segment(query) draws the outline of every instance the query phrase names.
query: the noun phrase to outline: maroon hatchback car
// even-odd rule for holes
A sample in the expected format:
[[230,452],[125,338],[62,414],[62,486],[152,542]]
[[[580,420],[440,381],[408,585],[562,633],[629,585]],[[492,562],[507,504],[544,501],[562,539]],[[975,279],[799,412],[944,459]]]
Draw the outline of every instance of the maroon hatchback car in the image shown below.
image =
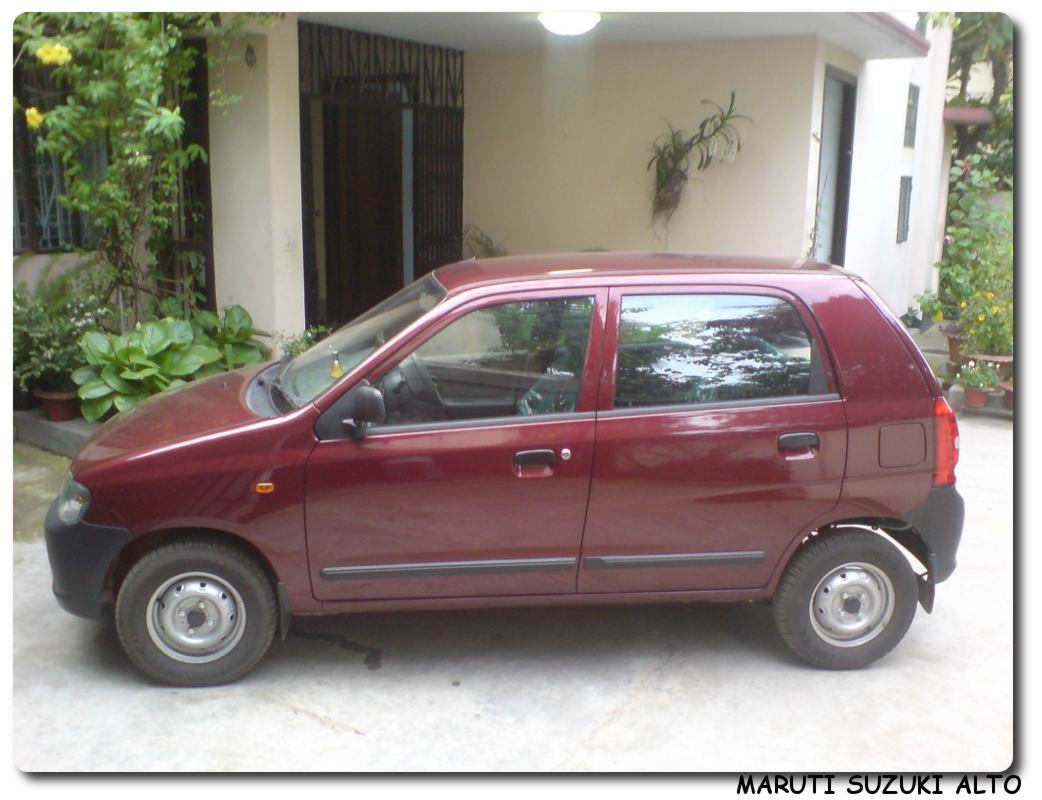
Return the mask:
[[84,446],[46,520],[47,542],[57,600],[69,612],[98,619],[112,606],[119,637],[133,662],[153,679],[200,686],[234,680],[253,667],[296,615],[517,605],[717,601],[772,601],[780,635],[806,662],[828,668],[862,667],[889,652],[908,630],[918,604],[931,611],[935,585],[953,573],[964,508],[954,485],[959,431],[940,386],[904,328],[861,280],[830,265],[677,255],[578,254],[465,261],[434,270],[295,359],[238,370],[169,391],[116,416]]

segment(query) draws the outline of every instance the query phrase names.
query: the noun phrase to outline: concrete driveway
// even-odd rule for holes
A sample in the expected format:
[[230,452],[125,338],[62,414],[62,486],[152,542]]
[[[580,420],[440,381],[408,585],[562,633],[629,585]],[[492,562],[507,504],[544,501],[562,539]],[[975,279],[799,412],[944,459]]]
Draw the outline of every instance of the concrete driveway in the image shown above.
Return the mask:
[[15,468],[13,763],[27,771],[208,771],[597,770],[885,772],[1000,772],[1011,763],[1013,742],[1012,571],[1013,503],[1012,426],[1006,421],[964,417],[959,485],[967,503],[967,522],[956,575],[938,588],[935,614],[919,613],[905,641],[889,656],[864,672],[832,673],[810,669],[792,657],[774,629],[769,607],[754,605],[653,606],[383,614],[295,621],[292,633],[245,679],[231,686],[191,691],[153,686],[124,659],[111,627],[70,617],[53,600],[42,534],[42,510],[68,462],[18,444]]

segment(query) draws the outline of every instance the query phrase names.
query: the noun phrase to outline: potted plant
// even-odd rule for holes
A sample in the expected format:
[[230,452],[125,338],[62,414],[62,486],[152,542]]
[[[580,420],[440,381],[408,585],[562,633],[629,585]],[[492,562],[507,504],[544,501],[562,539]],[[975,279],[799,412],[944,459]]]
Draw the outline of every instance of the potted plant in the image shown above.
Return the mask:
[[[682,129],[676,129],[667,121],[668,133],[659,136],[652,144],[652,157],[645,168],[654,173],[654,188],[652,196],[652,222],[666,226],[679,205],[688,182],[690,167],[700,172],[708,169],[714,161],[721,162],[733,161],[741,149],[740,136],[733,122],[740,119],[751,121],[750,118],[735,111],[735,92],[731,91],[729,107],[725,109],[709,100],[703,100],[702,104],[712,106],[716,111],[701,121],[697,131],[690,135]],[[697,164],[692,164],[692,156],[697,156]]]
[[63,421],[72,418],[76,412],[77,397],[71,373],[83,363],[79,342],[87,331],[97,328],[104,313],[93,296],[49,306],[41,299],[22,295],[19,301],[23,306],[14,321],[14,337],[20,360],[14,367],[15,380],[24,391],[32,387],[33,394],[42,401],[46,416],[53,421]]
[[999,384],[999,377],[994,367],[986,362],[981,362],[970,360],[961,367],[956,377],[956,382],[964,387],[966,405],[972,407],[981,407],[985,405],[990,391]]

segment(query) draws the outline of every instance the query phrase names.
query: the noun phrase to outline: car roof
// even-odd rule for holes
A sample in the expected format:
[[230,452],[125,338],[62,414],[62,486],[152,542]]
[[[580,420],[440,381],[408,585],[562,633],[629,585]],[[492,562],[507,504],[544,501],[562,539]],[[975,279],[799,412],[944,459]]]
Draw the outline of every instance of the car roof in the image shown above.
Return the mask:
[[813,261],[760,257],[678,253],[629,252],[579,252],[516,256],[482,259],[470,259],[439,267],[434,272],[435,277],[449,292],[483,284],[503,282],[521,282],[558,279],[570,276],[592,278],[603,276],[622,277],[689,274],[731,274],[756,272],[849,275],[833,265]]

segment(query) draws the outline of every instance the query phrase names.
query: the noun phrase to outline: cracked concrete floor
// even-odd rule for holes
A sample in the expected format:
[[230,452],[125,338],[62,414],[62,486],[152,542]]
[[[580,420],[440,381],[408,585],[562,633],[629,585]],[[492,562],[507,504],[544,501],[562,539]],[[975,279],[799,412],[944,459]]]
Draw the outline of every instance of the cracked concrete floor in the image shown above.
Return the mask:
[[774,629],[769,607],[753,605],[653,606],[382,614],[296,620],[288,641],[278,644],[254,672],[232,686],[195,690],[155,687],[140,677],[123,657],[111,627],[67,616],[54,602],[42,540],[42,509],[61,481],[67,461],[16,444],[15,478],[13,755],[16,766],[27,771],[378,771],[559,770],[1000,772],[1012,759],[1012,426],[1003,420],[961,419],[963,451],[958,484],[967,501],[967,521],[957,572],[938,589],[935,614],[919,613],[906,639],[891,655],[864,672],[832,673],[813,670],[793,659]]

